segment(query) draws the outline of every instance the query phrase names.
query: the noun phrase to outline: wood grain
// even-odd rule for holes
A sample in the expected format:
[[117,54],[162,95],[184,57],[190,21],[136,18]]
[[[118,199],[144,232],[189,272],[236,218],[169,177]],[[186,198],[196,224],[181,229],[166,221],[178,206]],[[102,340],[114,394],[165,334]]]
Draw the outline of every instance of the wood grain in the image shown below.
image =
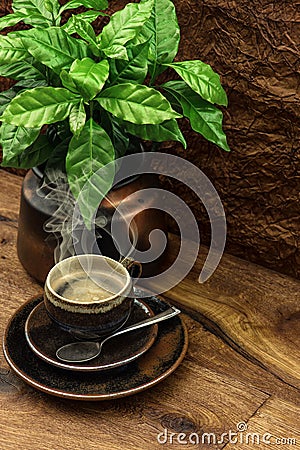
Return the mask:
[[[226,450],[245,450],[246,435],[249,433],[249,443],[253,449],[257,449],[261,448],[261,443],[265,438],[265,444],[270,446],[273,445],[278,447],[298,449],[300,448],[300,436],[299,427],[297,428],[291,426],[289,421],[286,420],[286,416],[292,419],[294,423],[299,423],[299,409],[294,404],[285,402],[276,398],[269,398],[258,410],[248,422],[247,429],[241,438],[241,433],[239,433],[238,440],[244,442],[243,444],[229,443],[223,448]],[[268,445],[266,442],[271,442]]]
[[[183,318],[188,328],[190,341],[188,352],[181,366],[166,380],[149,390],[128,398],[96,403],[83,403],[55,398],[39,392],[28,386],[9,370],[2,353],[0,357],[0,449],[13,450],[21,448],[25,450],[102,449],[148,450],[182,448],[178,443],[160,445],[157,441],[157,435],[167,429],[168,437],[173,433],[175,439],[179,433],[191,434],[215,433],[216,437],[229,430],[235,430],[238,422],[245,421],[250,430],[256,432],[268,432],[285,437],[298,437],[298,418],[300,414],[299,393],[297,389],[296,359],[297,351],[295,342],[298,337],[296,331],[298,300],[297,281],[229,256],[225,255],[220,268],[207,284],[201,286],[195,282],[204,259],[200,258],[189,277],[168,293],[168,297],[187,311]],[[32,296],[42,292],[42,287],[26,274],[17,258],[16,245],[18,205],[21,180],[16,176],[0,171],[0,270],[1,313],[0,318],[0,331],[2,336],[10,316],[16,308]],[[198,448],[230,448],[230,443],[204,445]],[[294,366],[286,367],[283,362],[290,356]],[[176,240],[171,237],[172,252],[176,253]],[[268,450],[270,446],[262,443],[258,448]],[[289,320],[296,324],[288,329]],[[190,444],[183,448],[196,448]],[[232,450],[238,446],[232,444]]]
[[[206,370],[201,373],[191,364],[184,364],[167,380],[150,391],[126,399],[98,404],[92,403],[88,404],[51,399],[47,396],[36,392],[3,394],[1,420],[5,434],[0,436],[1,449],[5,442],[18,442],[21,447],[29,450],[28,435],[24,434],[24,418],[30,416],[32,421],[39,425],[30,430],[30,442],[38,442],[37,448],[44,448],[40,439],[48,439],[45,448],[67,448],[67,444],[80,438],[80,448],[95,448],[108,449],[126,448],[131,449],[156,448],[158,434],[166,428],[173,433],[194,431],[198,433],[214,431],[220,433],[232,426],[243,417],[250,417],[268,396],[254,388],[246,389],[244,384],[218,376],[213,372]],[[65,424],[68,424],[68,434],[64,435]],[[12,415],[18,428],[12,425]],[[55,445],[60,437],[60,446]],[[123,447],[120,443],[124,440]]]
[[[299,370],[300,346],[300,281],[228,255],[224,255],[221,264],[212,278],[202,285],[198,284],[198,277],[204,260],[204,256],[198,259],[193,269],[186,279],[173,289],[167,293],[168,298],[194,312],[196,317],[209,329],[227,341],[231,346],[287,383],[300,389],[300,374]],[[171,235],[171,243],[170,248],[174,258],[178,244],[177,238]]]

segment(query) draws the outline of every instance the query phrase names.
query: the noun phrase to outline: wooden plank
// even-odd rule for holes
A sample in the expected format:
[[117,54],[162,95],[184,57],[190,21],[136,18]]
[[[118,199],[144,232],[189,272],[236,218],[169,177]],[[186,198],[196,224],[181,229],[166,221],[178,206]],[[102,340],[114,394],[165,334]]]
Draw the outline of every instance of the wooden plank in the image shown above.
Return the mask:
[[20,195],[22,182],[22,178],[18,176],[9,173],[3,170],[0,170],[0,193],[1,197],[0,206],[0,220],[10,219],[17,222],[18,216]]
[[[226,255],[220,267],[212,279],[202,287],[195,282],[203,260],[200,258],[189,277],[168,294],[171,300],[180,304],[204,324],[205,328],[191,317],[185,316],[189,331],[190,341],[188,353],[181,366],[166,380],[150,390],[131,397],[110,402],[83,403],[52,398],[27,386],[9,371],[1,353],[0,360],[0,419],[3,431],[0,435],[0,448],[8,450],[37,448],[43,450],[72,448],[107,449],[143,449],[176,448],[176,444],[159,445],[156,436],[166,428],[170,438],[170,433],[214,433],[218,436],[230,429],[235,429],[237,422],[244,421],[250,424],[256,416],[256,411],[264,411],[266,422],[278,417],[275,406],[264,408],[276,395],[285,406],[284,413],[285,420],[292,432],[297,429],[297,390],[287,383],[292,378],[288,370],[279,376],[276,370],[278,364],[270,364],[249,350],[249,342],[256,339],[260,350],[261,331],[259,325],[268,328],[262,333],[275,333],[274,329],[283,316],[275,311],[288,305],[288,311],[295,311],[297,297],[293,291],[299,282]],[[0,290],[2,298],[2,311],[0,317],[1,335],[13,310],[32,296],[42,292],[42,287],[28,276],[18,261],[15,247],[16,243],[18,204],[21,180],[17,177],[0,171],[0,216],[10,219],[0,221]],[[243,324],[244,333],[231,340],[242,325],[234,323],[245,310],[249,321],[249,313],[256,334],[245,333],[249,324]],[[281,350],[289,351],[289,338],[297,338],[295,326],[291,333],[286,333],[284,326],[281,335]],[[262,322],[264,310],[258,301],[259,295],[267,300],[265,307],[272,307],[269,316]],[[291,294],[287,302],[282,301],[288,290]],[[270,301],[271,293],[267,296],[268,289],[273,293],[274,305]],[[171,245],[175,246],[176,240],[171,235]],[[229,320],[235,333],[230,334]],[[258,274],[257,284],[252,283]],[[218,448],[208,444],[206,448]],[[293,408],[288,409],[289,401]],[[214,333],[207,331],[208,326]],[[27,425],[34,422],[32,428]],[[224,310],[228,316],[224,318]]]
[[[216,272],[205,284],[198,284],[198,278],[205,256],[199,257],[193,269],[186,279],[166,294],[172,301],[192,312],[194,316],[210,330],[218,335],[235,349],[291,386],[300,388],[300,374],[299,370],[300,352],[300,323],[299,318],[300,296],[300,281],[228,255],[224,254],[223,258]],[[174,258],[178,247],[177,237],[170,236],[170,257]]]
[[[187,359],[168,379],[150,390],[127,398],[109,402],[83,403],[52,398],[24,385],[14,376],[7,377],[7,383],[11,387],[0,391],[1,406],[0,415],[1,425],[4,432],[0,434],[0,448],[7,450],[18,448],[30,449],[100,448],[104,450],[119,449],[150,449],[161,448],[157,441],[157,436],[167,428],[167,433],[213,432],[219,434],[232,427],[243,418],[250,418],[263,402],[267,399],[268,395],[233,379],[204,368]],[[188,320],[189,327],[198,328],[197,322]],[[29,417],[35,427],[28,428]],[[2,380],[6,379],[2,368]],[[193,334],[191,329],[190,337],[193,341]]]
[[189,343],[189,350],[186,359],[199,366],[199,370],[206,368],[233,379],[238,380],[248,386],[252,386],[270,395],[276,395],[277,397],[300,405],[299,391],[281,380],[269,371],[263,368],[254,361],[246,357],[225,342],[222,337],[207,331],[204,327],[195,326],[194,320],[187,316],[187,321],[192,321],[189,325],[189,334],[193,336]]
[[[299,424],[300,408],[291,403],[286,402],[275,398],[270,398],[262,405],[246,424],[246,430],[237,436],[238,443],[233,442],[228,444],[223,448],[226,450],[245,450],[246,448],[268,450],[272,445],[278,448],[300,449],[300,432],[299,427],[295,427],[294,424]],[[234,442],[237,437],[233,437]]]

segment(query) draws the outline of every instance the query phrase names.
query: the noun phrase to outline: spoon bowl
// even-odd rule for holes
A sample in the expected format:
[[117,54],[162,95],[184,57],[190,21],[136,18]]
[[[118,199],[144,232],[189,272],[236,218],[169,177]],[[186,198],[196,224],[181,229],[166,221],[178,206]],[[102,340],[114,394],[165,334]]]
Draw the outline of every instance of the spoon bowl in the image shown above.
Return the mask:
[[166,320],[179,314],[182,311],[172,306],[161,313],[137,323],[120,330],[113,334],[108,336],[100,341],[81,341],[70,343],[59,348],[56,352],[56,356],[59,360],[70,363],[81,363],[89,361],[97,357],[101,353],[103,344],[109,340],[115,337],[126,333],[132,331]]

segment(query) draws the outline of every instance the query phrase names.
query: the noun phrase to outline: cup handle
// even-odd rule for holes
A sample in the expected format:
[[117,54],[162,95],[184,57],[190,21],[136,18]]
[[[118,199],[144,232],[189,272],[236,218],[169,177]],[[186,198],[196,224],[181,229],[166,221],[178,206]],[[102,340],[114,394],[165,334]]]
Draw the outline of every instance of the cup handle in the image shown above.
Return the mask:
[[128,257],[123,259],[122,260],[121,258],[119,262],[127,269],[129,273],[132,278],[140,278],[140,277],[142,273],[142,264],[139,262],[134,260],[133,258]]

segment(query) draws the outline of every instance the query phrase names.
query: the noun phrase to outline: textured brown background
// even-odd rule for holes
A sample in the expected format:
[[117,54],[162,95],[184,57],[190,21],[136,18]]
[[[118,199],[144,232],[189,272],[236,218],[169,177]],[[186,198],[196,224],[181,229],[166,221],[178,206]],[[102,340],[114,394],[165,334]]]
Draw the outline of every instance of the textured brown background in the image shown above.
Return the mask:
[[[300,66],[299,57],[300,33],[300,5],[299,1],[241,0],[237,1],[223,0],[175,0],[182,38],[178,59],[200,59],[209,64],[220,74],[229,98],[229,106],[224,113],[224,126],[232,152],[228,154],[212,145],[194,133],[187,130],[188,149],[185,153],[177,144],[171,150],[196,164],[207,174],[220,194],[227,215],[228,229],[227,251],[255,262],[294,276],[300,277],[299,222],[299,167],[300,112],[299,105]],[[175,184],[171,188],[183,197],[193,209],[200,223],[202,234],[208,243],[209,227],[207,218],[197,200],[181,186]],[[114,11],[128,2],[119,0],[111,3]],[[7,12],[8,2],[2,1],[1,15]],[[8,84],[2,83],[3,90]]]

